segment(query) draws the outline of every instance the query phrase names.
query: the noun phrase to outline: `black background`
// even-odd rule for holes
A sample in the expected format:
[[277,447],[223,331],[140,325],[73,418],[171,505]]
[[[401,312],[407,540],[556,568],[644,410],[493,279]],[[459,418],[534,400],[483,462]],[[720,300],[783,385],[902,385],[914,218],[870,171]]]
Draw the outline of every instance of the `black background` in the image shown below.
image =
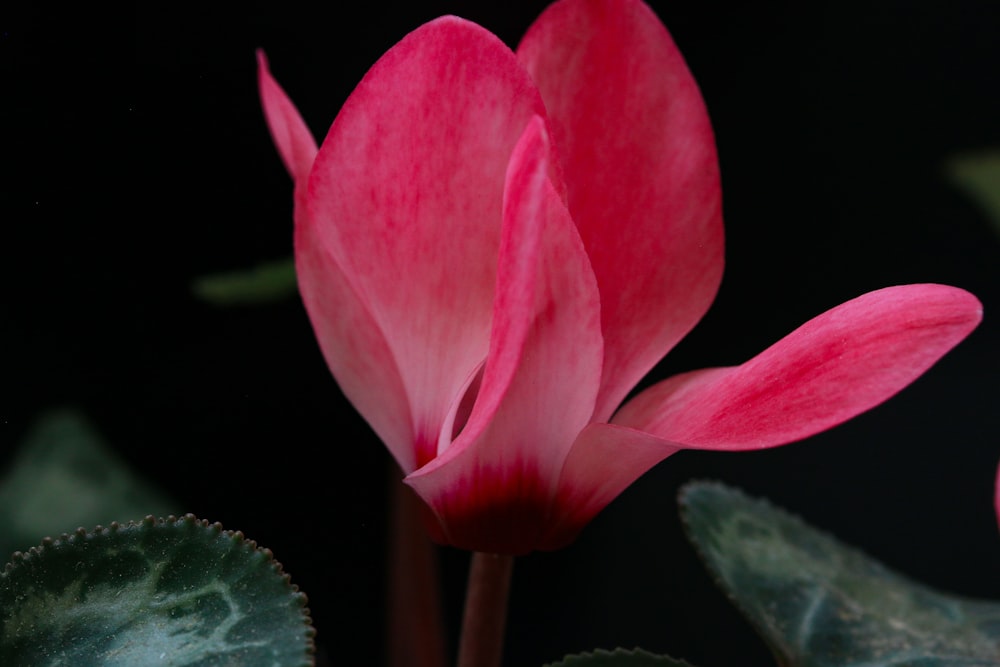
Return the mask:
[[[267,135],[256,94],[254,48],[266,48],[274,72],[319,138],[366,69],[404,33],[445,12],[479,21],[512,46],[546,3],[443,2],[327,4],[247,3],[150,3],[116,10],[82,2],[62,10],[21,7],[0,9],[0,268],[2,272],[0,447],[5,458],[42,410],[62,405],[81,406],[127,460],[178,500],[180,510],[223,523],[270,547],[309,597],[322,648],[339,664],[376,665],[381,658],[387,454],[339,392],[323,363],[299,301],[225,309],[195,299],[189,286],[196,277],[291,255],[291,184]],[[881,2],[867,3],[654,2],[701,85],[716,130],[725,192],[728,266],[717,301],[701,325],[655,370],[654,379],[687,369],[742,362],[815,314],[868,290],[908,282],[943,282],[967,288],[983,300],[986,319],[977,331],[920,380],[882,407],[832,431],[784,448],[747,454],[684,452],[664,462],[625,492],[566,550],[518,559],[512,592],[506,664],[531,667],[583,649],[641,646],[707,667],[773,665],[765,649],[711,583],[685,540],[676,516],[675,492],[689,478],[717,478],[777,502],[914,578],[955,593],[1000,599],[1000,543],[991,499],[999,451],[998,232],[975,204],[946,180],[942,165],[956,152],[1000,146],[998,5],[989,1]],[[466,554],[442,549],[451,637],[460,606]]]

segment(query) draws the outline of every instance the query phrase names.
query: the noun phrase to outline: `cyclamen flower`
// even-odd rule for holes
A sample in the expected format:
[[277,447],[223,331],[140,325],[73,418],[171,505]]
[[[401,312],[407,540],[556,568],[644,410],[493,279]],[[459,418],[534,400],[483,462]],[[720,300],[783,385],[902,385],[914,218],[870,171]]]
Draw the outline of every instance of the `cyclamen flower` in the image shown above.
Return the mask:
[[975,297],[957,288],[930,284],[893,287],[863,295],[817,317],[743,365],[684,373],[655,385],[618,407],[638,382],[704,315],[716,294],[723,270],[723,236],[718,165],[711,126],[698,88],[669,34],[652,11],[638,0],[561,0],[537,18],[514,53],[485,28],[451,15],[429,22],[403,38],[372,67],[338,113],[321,149],[259,55],[260,94],[272,137],[295,183],[295,249],[300,290],[325,359],[345,394],[381,438],[426,506],[428,531],[440,542],[471,550],[511,554],[563,547],[604,507],[648,469],[681,449],[750,450],[786,444],[830,428],[884,401],[918,377],[978,325],[982,309]]

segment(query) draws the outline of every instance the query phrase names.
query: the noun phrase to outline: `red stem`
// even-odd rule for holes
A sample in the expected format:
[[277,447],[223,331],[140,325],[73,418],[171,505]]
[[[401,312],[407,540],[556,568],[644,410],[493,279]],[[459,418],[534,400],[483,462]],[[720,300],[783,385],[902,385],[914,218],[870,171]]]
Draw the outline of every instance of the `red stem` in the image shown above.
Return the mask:
[[509,591],[514,557],[474,552],[471,562],[457,663],[458,667],[501,667]]
[[408,486],[402,483],[396,468],[390,477],[391,495],[391,508],[388,562],[389,566],[388,581],[387,658],[389,667],[446,667],[440,585],[436,547],[429,539],[421,522],[419,500]]

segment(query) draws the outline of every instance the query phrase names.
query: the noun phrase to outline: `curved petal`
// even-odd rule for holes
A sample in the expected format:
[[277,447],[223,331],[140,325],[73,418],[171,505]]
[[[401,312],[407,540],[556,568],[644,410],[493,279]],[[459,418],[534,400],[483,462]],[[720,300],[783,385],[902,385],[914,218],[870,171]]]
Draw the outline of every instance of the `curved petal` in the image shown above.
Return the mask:
[[477,25],[454,17],[442,17],[415,30],[393,47],[373,66],[343,106],[320,150],[310,177],[307,205],[320,237],[383,334],[399,371],[411,410],[418,466],[433,458],[441,426],[471,373],[487,354],[499,241],[504,175],[510,154],[529,118],[544,113],[538,92],[513,54],[498,38]]
[[547,146],[542,118],[536,117],[528,126],[511,159],[504,199],[504,218],[490,348],[476,402],[462,432],[433,461],[405,479],[436,513],[450,544],[463,548],[494,553],[524,553],[535,548],[569,447],[592,413],[601,377],[602,344],[598,287],[577,230],[547,175]]
[[317,146],[314,138],[292,102],[271,74],[266,56],[262,49],[256,51],[258,67],[258,88],[262,107],[270,133],[286,168],[297,185],[304,185],[317,153]]
[[691,448],[741,450],[770,447],[799,440],[830,428],[880,404],[914,381],[977,326],[982,317],[982,305],[972,294],[957,288],[930,283],[887,288],[862,295],[815,318],[741,366],[697,371],[676,376],[651,387],[626,404],[615,417],[615,423],[641,430]]
[[416,458],[413,450],[409,408],[397,369],[383,335],[355,291],[351,288],[336,260],[326,250],[319,235],[304,206],[307,179],[317,152],[315,141],[294,105],[270,73],[264,51],[258,50],[258,83],[262,105],[272,138],[295,184],[295,252],[298,287],[325,359],[343,392],[387,445],[402,468],[408,471],[416,469]]
[[295,251],[297,279],[300,293],[325,360],[342,391],[388,448],[402,469],[408,473],[418,467],[410,409],[400,376],[384,335],[330,253],[326,250],[315,225],[299,207],[297,211],[295,230]]
[[580,530],[624,490],[651,468],[684,447],[647,433],[616,425],[594,423],[585,428],[573,444],[561,473],[546,532],[536,548],[544,550],[557,550],[574,541]]
[[698,87],[670,36],[651,9],[638,0],[565,0],[552,4],[530,28],[517,50],[540,90],[549,114],[555,148],[561,156],[570,212],[578,226],[600,284],[605,345],[605,375],[594,421],[605,421],[633,386],[699,321],[713,300],[722,276],[723,252],[720,182],[713,133]]

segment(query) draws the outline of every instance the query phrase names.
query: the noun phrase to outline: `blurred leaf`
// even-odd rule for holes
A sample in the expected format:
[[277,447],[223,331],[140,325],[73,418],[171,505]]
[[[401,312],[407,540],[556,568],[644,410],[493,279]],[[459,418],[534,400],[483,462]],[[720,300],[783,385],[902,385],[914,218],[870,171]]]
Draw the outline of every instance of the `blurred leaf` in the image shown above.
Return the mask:
[[640,649],[626,650],[620,648],[613,651],[597,650],[592,653],[579,654],[567,656],[560,662],[548,664],[544,667],[692,667],[689,663],[664,656],[658,656]]
[[966,599],[940,593],[893,572],[857,550],[844,545],[763,500],[754,499],[721,484],[700,482],[687,485],[680,494],[681,513],[689,536],[713,577],[773,650],[780,665],[792,667],[996,667],[1000,666],[1000,603]]
[[945,170],[949,179],[975,201],[977,202],[993,224],[996,231],[1000,234],[1000,149],[964,153],[953,156],[946,162]]
[[202,277],[194,281],[192,288],[195,294],[203,300],[221,306],[243,305],[274,302],[296,295],[297,287],[294,260],[290,258],[271,262],[262,263],[249,270],[220,273]]
[[0,480],[0,562],[16,550],[23,550],[40,542],[44,537],[58,535],[82,526],[137,520],[149,514],[164,515],[172,512],[172,503],[133,473],[102,441],[92,426],[80,412],[70,409],[49,411],[39,418],[26,437],[5,475]]
[[175,667],[307,667],[314,664],[314,634],[305,596],[296,589],[270,553],[238,534],[188,515],[180,519],[156,520],[149,516],[140,523],[77,531],[15,555],[0,575],[0,663],[6,667],[129,667],[166,664]]

